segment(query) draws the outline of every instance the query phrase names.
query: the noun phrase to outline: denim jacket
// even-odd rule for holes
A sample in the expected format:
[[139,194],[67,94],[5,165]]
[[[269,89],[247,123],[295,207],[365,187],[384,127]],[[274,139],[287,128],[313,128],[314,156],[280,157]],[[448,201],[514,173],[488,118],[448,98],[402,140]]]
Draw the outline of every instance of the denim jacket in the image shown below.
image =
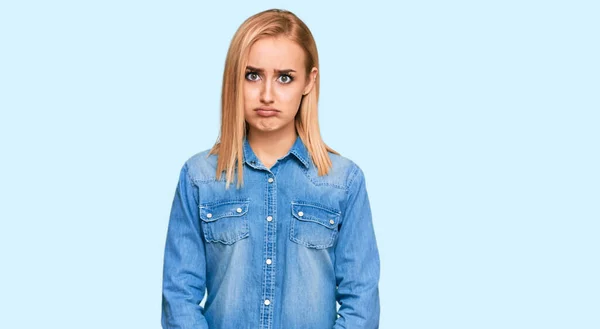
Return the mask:
[[[208,149],[187,159],[181,170],[170,213],[164,255],[161,322],[164,329],[202,329],[369,329],[378,328],[380,315],[379,292],[380,262],[363,171],[349,159],[329,152],[333,167],[327,175],[319,176],[306,148],[299,136],[286,156],[281,157],[270,169],[264,166],[244,138],[243,188],[236,190],[235,181],[225,190],[225,175],[216,180],[216,155],[207,156]],[[205,288],[207,293],[204,306],[199,305],[205,296]]]

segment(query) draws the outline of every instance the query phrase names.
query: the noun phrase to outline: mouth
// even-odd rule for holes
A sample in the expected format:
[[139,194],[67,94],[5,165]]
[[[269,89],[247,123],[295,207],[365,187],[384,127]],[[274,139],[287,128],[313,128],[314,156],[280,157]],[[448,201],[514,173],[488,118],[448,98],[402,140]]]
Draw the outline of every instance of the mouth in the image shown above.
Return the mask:
[[280,111],[275,108],[267,107],[258,107],[260,108],[256,108],[255,111],[273,111],[278,112]]
[[264,117],[268,117],[272,116],[277,115],[280,111],[274,108],[260,107],[261,108],[256,108],[255,111],[258,115]]

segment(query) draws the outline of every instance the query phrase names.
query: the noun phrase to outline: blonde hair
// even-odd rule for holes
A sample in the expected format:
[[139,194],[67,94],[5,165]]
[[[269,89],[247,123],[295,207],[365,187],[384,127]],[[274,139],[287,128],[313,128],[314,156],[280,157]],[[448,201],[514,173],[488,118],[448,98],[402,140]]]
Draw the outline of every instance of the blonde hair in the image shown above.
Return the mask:
[[[216,173],[217,179],[221,178],[222,172],[226,170],[226,190],[234,179],[234,172],[237,164],[237,189],[243,185],[243,140],[247,133],[248,127],[244,118],[244,102],[242,90],[249,51],[250,47],[258,40],[267,37],[285,36],[302,47],[305,53],[305,63],[307,77],[313,67],[319,68],[317,47],[309,28],[296,15],[289,11],[278,9],[270,9],[253,15],[243,22],[234,35],[227,53],[223,78],[221,102],[221,119],[220,138],[211,149],[207,156],[218,154]],[[319,74],[317,74],[313,88],[309,93],[303,96],[295,120],[296,131],[308,150],[310,156],[317,168],[320,176],[327,174],[332,166],[328,153],[340,154],[325,144],[321,137],[318,120]]]

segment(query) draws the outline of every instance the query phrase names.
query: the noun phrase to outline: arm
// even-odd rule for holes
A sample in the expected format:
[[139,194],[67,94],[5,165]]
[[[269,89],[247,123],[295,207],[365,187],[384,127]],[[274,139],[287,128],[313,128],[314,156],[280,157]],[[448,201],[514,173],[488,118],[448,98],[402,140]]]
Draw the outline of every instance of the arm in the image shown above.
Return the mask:
[[199,304],[205,295],[205,276],[206,268],[204,243],[200,234],[198,207],[198,190],[193,184],[188,174],[188,167],[186,163],[181,170],[170,214],[164,254],[162,297],[162,310],[161,323],[163,329],[208,329],[208,325],[203,313],[203,309]]
[[355,329],[374,329],[379,327],[380,306],[378,285],[380,273],[380,262],[364,175],[360,167],[356,166],[350,176],[350,183],[348,191],[348,199],[335,250],[335,264],[336,282],[338,286],[336,298],[340,306],[338,312],[339,316],[335,322],[334,329],[350,328]]

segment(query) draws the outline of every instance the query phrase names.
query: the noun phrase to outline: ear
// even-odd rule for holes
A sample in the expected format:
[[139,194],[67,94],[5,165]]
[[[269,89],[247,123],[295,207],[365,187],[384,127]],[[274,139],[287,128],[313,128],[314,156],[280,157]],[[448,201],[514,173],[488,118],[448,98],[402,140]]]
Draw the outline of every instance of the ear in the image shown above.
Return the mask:
[[309,93],[311,91],[315,84],[317,75],[318,73],[318,69],[315,67],[314,66],[308,76],[307,80],[308,80],[304,90],[303,93],[303,95],[305,95]]

